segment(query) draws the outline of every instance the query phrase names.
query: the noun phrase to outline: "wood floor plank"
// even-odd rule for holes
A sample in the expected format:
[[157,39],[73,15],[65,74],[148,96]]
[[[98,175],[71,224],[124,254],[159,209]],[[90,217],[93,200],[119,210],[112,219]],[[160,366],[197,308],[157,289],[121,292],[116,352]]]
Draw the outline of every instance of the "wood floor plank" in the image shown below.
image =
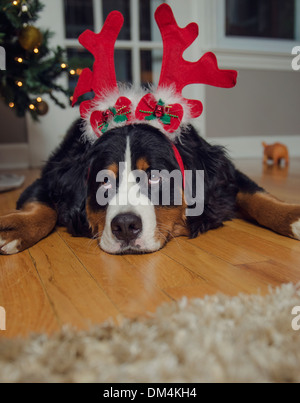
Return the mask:
[[[229,240],[235,245],[240,246],[249,250],[260,254],[270,260],[270,259],[278,261],[284,265],[288,265],[294,269],[299,275],[299,281],[300,279],[300,254],[297,249],[296,251],[285,246],[281,246],[269,240],[261,238],[257,236],[244,231],[237,230],[237,229],[226,226],[219,232],[219,236],[225,240],[231,239]],[[293,240],[289,241],[293,243]]]
[[87,328],[92,324],[99,323],[121,316],[120,313],[79,261],[58,234],[59,233],[55,232],[53,234],[30,249],[30,253],[47,294],[59,319],[61,325],[67,324],[80,329]]
[[[25,171],[20,170],[12,171],[16,174],[20,175],[25,176],[25,181],[22,187],[18,189],[8,192],[0,193],[0,215],[3,215],[15,209],[17,201],[24,190],[35,181],[40,174],[40,169],[34,169]],[[10,173],[8,172],[0,172],[3,173]]]
[[222,292],[228,295],[235,295],[240,292],[253,293],[268,289],[268,279],[262,279],[257,277],[251,273],[236,266],[230,264],[217,257],[198,248],[184,238],[178,239],[178,244],[170,243],[161,251],[176,261],[184,265],[197,274],[207,282],[210,287],[214,287],[216,292]]
[[0,333],[1,337],[27,337],[30,333],[41,332],[51,333],[59,329],[59,322],[41,283],[40,279],[28,252],[13,256],[0,256],[0,306],[4,307],[6,311],[6,329],[5,333]]
[[299,272],[297,272],[292,268],[288,265],[283,264],[273,260],[261,262],[241,265],[238,266],[239,268],[244,269],[250,272],[254,275],[258,277],[267,278],[270,285],[275,287],[279,284],[292,283],[297,284],[300,280]]
[[140,272],[122,256],[118,256],[110,255],[100,250],[96,241],[80,238],[73,238],[62,229],[58,232],[75,254],[109,298],[125,317],[130,318],[134,318],[147,315],[150,312],[154,312],[161,303],[170,301],[170,298],[165,294],[151,281]]
[[291,238],[286,237],[252,223],[243,220],[237,219],[230,222],[226,222],[225,225],[230,228],[245,232],[249,234],[253,235],[261,239],[261,242],[268,241],[278,245],[283,246],[296,252],[300,253],[300,242]]
[[197,274],[189,270],[179,263],[175,261],[166,255],[165,255],[160,252],[155,252],[157,253],[142,255],[126,255],[125,259],[139,271],[142,273],[159,288],[163,290],[167,288],[187,285],[191,285],[200,278]]
[[[184,298],[190,299],[199,298],[203,298],[209,295],[214,295],[222,291],[216,288],[215,286],[203,281],[201,283],[197,281],[193,284],[189,285],[185,285],[178,287],[174,287],[166,288],[165,291],[171,297],[175,300],[179,301]],[[230,291],[225,294],[230,295]],[[236,295],[233,292],[232,295]]]
[[251,263],[263,261],[268,259],[266,257],[260,254],[255,251],[250,250],[239,245],[233,244],[228,238],[227,240],[218,235],[223,232],[223,228],[222,228],[199,235],[196,239],[189,240],[189,243],[194,245],[210,254],[213,254],[228,263],[235,265]]

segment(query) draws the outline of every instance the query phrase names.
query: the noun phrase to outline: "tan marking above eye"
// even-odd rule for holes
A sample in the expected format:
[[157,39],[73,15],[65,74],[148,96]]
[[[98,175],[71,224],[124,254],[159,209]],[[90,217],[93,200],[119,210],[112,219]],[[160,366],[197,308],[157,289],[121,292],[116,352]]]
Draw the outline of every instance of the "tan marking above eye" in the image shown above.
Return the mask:
[[111,164],[107,167],[108,172],[109,171],[112,171],[114,173],[115,177],[117,177],[119,170],[118,165],[117,163],[113,163]]
[[145,157],[142,157],[137,160],[136,165],[137,169],[140,170],[145,171],[150,168],[150,166],[148,162]]

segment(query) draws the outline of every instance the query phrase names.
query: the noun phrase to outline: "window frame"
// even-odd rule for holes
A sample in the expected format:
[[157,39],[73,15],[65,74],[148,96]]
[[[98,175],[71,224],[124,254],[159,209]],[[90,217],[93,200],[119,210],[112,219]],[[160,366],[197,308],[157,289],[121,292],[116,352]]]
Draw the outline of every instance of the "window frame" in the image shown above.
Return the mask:
[[[140,52],[143,50],[163,50],[163,46],[162,41],[157,42],[155,41],[143,41],[139,39],[139,0],[130,0],[131,34],[131,40],[117,40],[115,46],[115,50],[131,50],[133,86],[139,86],[141,82],[141,69]],[[94,32],[99,32],[103,26],[104,20],[102,10],[102,0],[93,0],[94,16]],[[77,48],[80,46],[77,39],[69,39],[64,35],[63,47],[70,48]]]
[[200,24],[204,24],[205,38],[206,40],[204,46],[205,50],[211,50],[216,53],[221,64],[227,68],[237,68],[291,71],[292,54],[292,50],[300,41],[300,0],[296,0],[297,19],[298,23],[296,25],[297,28],[296,33],[298,40],[289,40],[254,38],[238,37],[230,37],[226,36],[226,0],[200,0],[204,13],[201,18]]
[[[231,36],[226,36],[226,0],[222,0],[218,8],[218,19],[217,23],[218,31],[218,43],[220,47],[230,49],[254,51],[262,51],[272,53],[285,53],[289,52],[294,47],[297,42],[297,39],[293,40],[260,38]],[[299,26],[300,22],[300,0],[296,0],[296,8],[298,15],[297,21],[298,19],[299,24],[296,24],[297,28]],[[299,31],[297,34],[299,35]]]

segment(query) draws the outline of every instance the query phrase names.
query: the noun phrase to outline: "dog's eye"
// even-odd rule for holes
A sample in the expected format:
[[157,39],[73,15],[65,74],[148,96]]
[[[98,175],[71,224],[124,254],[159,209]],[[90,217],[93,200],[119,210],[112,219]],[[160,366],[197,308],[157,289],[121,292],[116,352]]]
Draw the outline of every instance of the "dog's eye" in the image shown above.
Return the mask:
[[105,178],[104,182],[101,183],[101,187],[104,187],[102,188],[109,190],[107,189],[112,189],[112,185],[113,187],[111,180],[109,178]]
[[160,183],[161,179],[161,177],[160,176],[155,174],[151,174],[149,180],[149,184],[152,185],[158,185]]

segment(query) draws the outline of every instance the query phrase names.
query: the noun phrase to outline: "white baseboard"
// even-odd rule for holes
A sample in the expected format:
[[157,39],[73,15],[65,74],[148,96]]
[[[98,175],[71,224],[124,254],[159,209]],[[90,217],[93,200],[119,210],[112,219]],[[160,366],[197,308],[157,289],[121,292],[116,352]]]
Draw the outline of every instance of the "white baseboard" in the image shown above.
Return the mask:
[[20,169],[24,169],[29,168],[29,148],[28,144],[24,143],[18,144],[0,144],[0,170]]
[[290,157],[300,157],[300,135],[284,135],[280,136],[264,136],[242,137],[218,138],[207,138],[206,140],[210,143],[216,145],[220,145],[225,146],[231,158],[235,159],[242,158],[262,158],[263,154],[262,142],[266,142],[268,144],[272,144],[278,142],[284,144],[288,147],[289,151]]

